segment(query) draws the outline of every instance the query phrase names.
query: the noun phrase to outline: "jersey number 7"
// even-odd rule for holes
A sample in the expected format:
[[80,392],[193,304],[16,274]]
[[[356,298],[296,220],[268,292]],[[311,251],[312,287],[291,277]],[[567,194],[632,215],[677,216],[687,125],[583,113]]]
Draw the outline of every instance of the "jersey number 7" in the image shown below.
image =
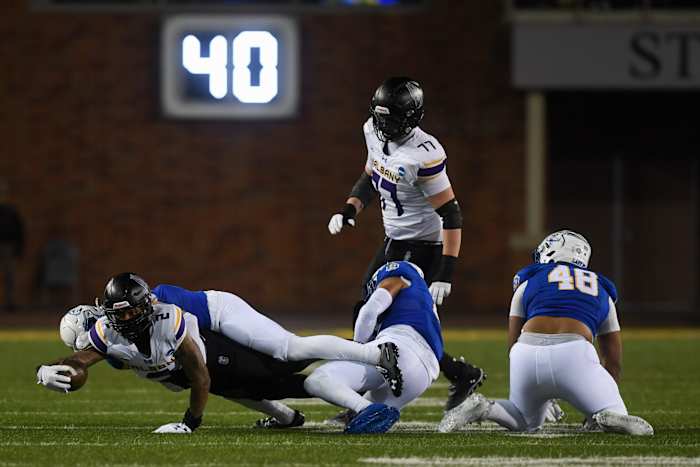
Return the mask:
[[378,172],[372,171],[372,182],[375,188],[379,192],[381,199],[381,206],[382,210],[386,210],[386,195],[391,198],[395,205],[397,210],[397,215],[400,216],[405,212],[397,196],[397,185],[381,177]]

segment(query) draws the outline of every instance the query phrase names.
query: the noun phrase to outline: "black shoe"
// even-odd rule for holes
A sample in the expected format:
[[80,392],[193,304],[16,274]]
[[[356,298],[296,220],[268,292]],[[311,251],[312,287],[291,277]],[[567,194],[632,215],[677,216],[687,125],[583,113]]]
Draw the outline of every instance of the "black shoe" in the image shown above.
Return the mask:
[[290,423],[286,424],[281,423],[277,418],[273,417],[269,417],[262,419],[256,421],[255,427],[262,429],[278,429],[291,428],[301,426],[305,423],[305,417],[303,413],[298,410],[295,410],[293,419]]
[[398,365],[398,360],[399,354],[397,346],[390,342],[386,342],[379,345],[380,353],[380,361],[376,367],[382,375],[389,385],[390,388],[395,397],[399,397],[401,395],[403,387],[403,380],[401,371]]
[[450,384],[448,391],[448,398],[445,407],[445,411],[450,410],[462,403],[468,397],[486,380],[487,376],[483,369],[474,366],[465,362],[462,356],[460,359],[453,359],[463,367],[463,371],[460,372],[460,376]]

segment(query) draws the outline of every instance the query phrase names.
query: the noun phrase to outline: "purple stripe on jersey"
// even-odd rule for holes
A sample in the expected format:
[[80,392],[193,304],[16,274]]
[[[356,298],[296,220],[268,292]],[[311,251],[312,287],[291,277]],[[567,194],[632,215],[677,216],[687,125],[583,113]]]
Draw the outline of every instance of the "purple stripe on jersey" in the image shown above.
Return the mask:
[[184,333],[186,328],[184,314],[181,313],[180,325],[176,333],[176,340],[180,339]]
[[438,173],[444,169],[446,164],[446,161],[444,161],[439,164],[431,168],[419,169],[417,175],[420,177],[430,176],[434,175]]
[[96,325],[90,329],[89,336],[91,342],[94,347],[101,353],[106,354],[107,352],[107,346],[105,342],[101,338],[96,330]]

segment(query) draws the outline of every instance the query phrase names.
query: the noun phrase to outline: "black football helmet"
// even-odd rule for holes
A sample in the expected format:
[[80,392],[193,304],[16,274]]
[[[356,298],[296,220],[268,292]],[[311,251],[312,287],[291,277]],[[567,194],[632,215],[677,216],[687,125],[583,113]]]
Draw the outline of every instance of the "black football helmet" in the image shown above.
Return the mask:
[[380,141],[396,140],[410,133],[412,129],[418,126],[424,115],[424,104],[423,91],[419,83],[407,77],[391,77],[382,83],[375,92],[371,102],[370,111],[372,117],[374,130]]
[[[129,340],[133,342],[140,336],[149,329],[152,323],[151,319],[153,308],[150,289],[147,283],[139,276],[133,273],[126,272],[118,274],[110,279],[106,285],[102,302],[100,306],[114,330]],[[125,311],[136,309],[135,316],[124,320]]]

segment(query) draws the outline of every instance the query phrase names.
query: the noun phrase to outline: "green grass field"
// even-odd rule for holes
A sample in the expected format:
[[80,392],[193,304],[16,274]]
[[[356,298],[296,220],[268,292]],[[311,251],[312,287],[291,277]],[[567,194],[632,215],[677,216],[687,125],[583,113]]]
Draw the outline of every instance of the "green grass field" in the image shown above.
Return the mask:
[[[624,374],[621,390],[630,412],[645,417],[657,430],[653,438],[578,432],[582,416],[564,403],[567,417],[563,423],[549,425],[536,435],[512,435],[491,424],[477,425],[466,431],[445,435],[434,432],[448,387],[441,378],[420,399],[404,409],[401,420],[388,435],[343,436],[339,428],[324,425],[323,421],[338,412],[335,407],[313,400],[288,402],[306,413],[307,423],[303,428],[272,432],[250,428],[260,415],[217,397],[210,399],[203,426],[192,436],[151,435],[150,431],[164,423],[179,421],[187,405],[187,393],[175,394],[126,372],[115,371],[102,362],[91,369],[88,384],[79,391],[64,396],[35,385],[34,365],[68,353],[53,332],[0,332],[3,383],[0,387],[0,465],[258,465],[594,465],[700,465],[700,330],[627,331],[624,341]],[[447,348],[454,354],[462,354],[487,369],[489,377],[481,392],[490,397],[507,397],[507,364],[504,337],[500,331],[446,333]]]

